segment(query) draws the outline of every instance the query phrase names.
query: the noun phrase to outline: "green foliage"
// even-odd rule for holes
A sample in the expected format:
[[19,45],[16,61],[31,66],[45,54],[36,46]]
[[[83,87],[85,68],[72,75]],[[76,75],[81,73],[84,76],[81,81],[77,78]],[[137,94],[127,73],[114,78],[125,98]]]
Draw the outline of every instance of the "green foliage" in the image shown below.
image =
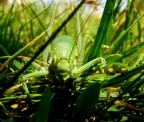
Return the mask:
[[107,1],[105,7],[103,15],[101,21],[97,34],[95,40],[94,44],[91,50],[90,51],[89,61],[90,60],[93,58],[98,57],[100,54],[99,55],[100,51],[98,50],[100,50],[104,40],[105,40],[105,37],[111,21],[113,13],[113,9],[114,9],[115,2],[109,1]]
[[[5,3],[0,1],[0,69],[0,121],[4,122],[7,121],[11,122],[20,121],[70,121],[68,122],[77,121],[143,121],[144,111],[144,90],[143,92],[144,84],[144,53],[144,32],[143,30],[144,12],[143,8],[144,4],[144,0],[139,0],[127,1],[126,7],[122,10],[121,8],[125,1],[119,0],[115,1],[111,0],[107,0],[102,17],[103,18],[97,18],[96,9],[95,7],[102,5],[98,2],[91,2],[83,0],[79,4],[75,3],[53,2],[46,5],[43,1],[31,2],[22,1],[20,5],[14,0],[13,3]],[[56,69],[56,67],[62,56],[51,56],[53,51],[48,48],[51,43],[57,36],[61,36],[62,39],[64,34],[72,37],[74,44],[73,46],[77,47],[77,52],[75,57],[67,57],[71,69],[67,70],[66,74],[70,74],[67,79]],[[65,51],[68,47],[60,45],[61,51]],[[57,52],[59,44],[54,47]],[[75,77],[70,77],[72,73]],[[92,12],[87,11],[92,10]]]
[[98,83],[92,83],[94,84],[90,84],[90,87],[89,85],[85,91],[84,89],[84,93],[83,91],[80,96],[77,97],[76,108],[75,115],[74,113],[74,118],[76,117],[77,119],[76,120],[84,118],[88,115],[95,110],[95,106],[97,105],[100,92],[100,84]]
[[52,93],[50,92],[50,88],[48,87],[46,88],[45,89],[43,95],[39,104],[38,108],[36,112],[32,118],[32,122],[38,122],[42,121],[43,122],[47,122],[48,120],[48,118],[50,110],[51,105]]

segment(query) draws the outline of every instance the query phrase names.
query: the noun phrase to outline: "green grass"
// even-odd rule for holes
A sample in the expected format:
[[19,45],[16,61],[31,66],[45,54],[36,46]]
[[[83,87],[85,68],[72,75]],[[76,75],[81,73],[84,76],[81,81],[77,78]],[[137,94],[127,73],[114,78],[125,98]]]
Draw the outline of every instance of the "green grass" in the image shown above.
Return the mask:
[[[143,87],[144,81],[144,75],[143,71],[144,67],[144,34],[143,30],[144,12],[142,8],[144,4],[143,0],[138,0],[128,1],[127,7],[123,10],[120,9],[122,2],[121,0],[116,1],[108,0],[105,5],[103,14],[101,19],[96,18],[95,12],[98,11],[94,8],[91,8],[91,10],[95,9],[92,13],[87,11],[85,7],[93,5],[96,7],[102,5],[98,2],[97,4],[85,4],[83,0],[80,4],[72,3],[67,3],[65,6],[62,2],[58,3],[51,3],[47,5],[42,1],[29,3],[24,2],[18,5],[15,1],[11,4],[3,3],[0,4],[1,11],[0,12],[0,78],[0,121],[4,122],[7,121],[13,122],[22,121],[33,121],[31,122],[42,121],[44,122],[49,121],[64,121],[68,122],[83,121],[143,121],[144,109],[143,99],[144,95]],[[78,75],[74,78],[68,78],[66,81],[58,71],[53,69],[54,65],[47,62],[49,58],[48,54],[49,50],[48,46],[57,36],[68,35],[77,43],[75,43],[78,48],[77,60],[81,61],[76,65],[79,67],[87,63],[96,58],[103,57],[106,61],[107,68],[103,69],[102,63],[98,63],[86,70],[80,75]],[[84,48],[80,48],[82,44]]]

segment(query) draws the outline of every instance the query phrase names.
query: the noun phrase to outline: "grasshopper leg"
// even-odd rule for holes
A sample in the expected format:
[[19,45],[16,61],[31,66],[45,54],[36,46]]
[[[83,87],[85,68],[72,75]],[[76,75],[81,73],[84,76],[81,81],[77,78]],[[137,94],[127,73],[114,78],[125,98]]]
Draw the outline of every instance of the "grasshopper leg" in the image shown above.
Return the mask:
[[109,72],[107,68],[105,59],[101,57],[97,57],[99,58],[94,59],[87,63],[83,65],[78,68],[75,67],[72,71],[71,76],[72,78],[75,77],[80,74],[84,71],[91,67],[92,66],[98,63],[101,63],[102,65],[102,67],[107,74],[110,74],[107,72]]

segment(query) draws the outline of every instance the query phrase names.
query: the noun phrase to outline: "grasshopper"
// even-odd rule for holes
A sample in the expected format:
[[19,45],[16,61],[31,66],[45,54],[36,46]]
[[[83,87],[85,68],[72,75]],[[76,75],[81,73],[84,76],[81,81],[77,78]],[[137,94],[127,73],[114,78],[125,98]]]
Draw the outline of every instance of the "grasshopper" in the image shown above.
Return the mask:
[[[78,64],[80,60],[78,58],[78,50],[75,43],[71,37],[66,35],[65,35],[58,37],[52,41],[52,42],[48,47],[48,60],[49,66],[48,70],[57,73],[62,76],[64,80],[67,80],[69,78],[74,78],[78,77],[81,73],[97,63],[101,62],[102,63],[102,67],[105,68],[106,66],[106,62],[104,58],[100,57],[94,59],[80,66]],[[82,51],[81,53],[83,53]]]

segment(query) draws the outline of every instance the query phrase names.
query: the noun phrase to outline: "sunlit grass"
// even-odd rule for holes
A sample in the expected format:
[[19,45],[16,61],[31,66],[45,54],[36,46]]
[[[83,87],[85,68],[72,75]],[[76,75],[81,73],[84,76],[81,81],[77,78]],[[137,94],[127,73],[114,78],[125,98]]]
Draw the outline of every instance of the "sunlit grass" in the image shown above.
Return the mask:
[[[86,1],[78,11],[77,13],[71,14],[79,4],[73,3],[57,3],[53,2],[46,5],[42,0],[35,2],[28,2],[24,1],[21,3],[12,2],[11,4],[7,3],[1,4],[0,19],[0,75],[0,106],[3,108],[0,111],[0,121],[10,121],[14,122],[23,120],[26,121],[30,120],[34,122],[43,120],[44,121],[135,121],[143,121],[144,108],[143,99],[143,88],[144,78],[143,74],[144,64],[144,40],[144,26],[142,22],[144,21],[144,12],[142,8],[144,4],[142,0],[128,2],[127,6],[124,10],[120,10],[121,0],[114,2],[112,0],[107,2],[102,16],[100,17],[96,14],[97,6],[101,6],[102,3]],[[87,63],[96,58],[103,57],[106,61],[107,68],[99,61],[93,66],[73,78],[69,77],[68,79],[61,75],[50,62],[49,48],[46,48],[57,36],[68,35],[76,42],[76,48],[78,48],[77,60],[81,61],[77,67],[83,66]],[[81,41],[85,45],[83,50],[79,50]],[[52,58],[53,62],[55,60],[53,56]],[[90,8],[88,12],[87,6]],[[73,70],[76,67],[72,67]]]

